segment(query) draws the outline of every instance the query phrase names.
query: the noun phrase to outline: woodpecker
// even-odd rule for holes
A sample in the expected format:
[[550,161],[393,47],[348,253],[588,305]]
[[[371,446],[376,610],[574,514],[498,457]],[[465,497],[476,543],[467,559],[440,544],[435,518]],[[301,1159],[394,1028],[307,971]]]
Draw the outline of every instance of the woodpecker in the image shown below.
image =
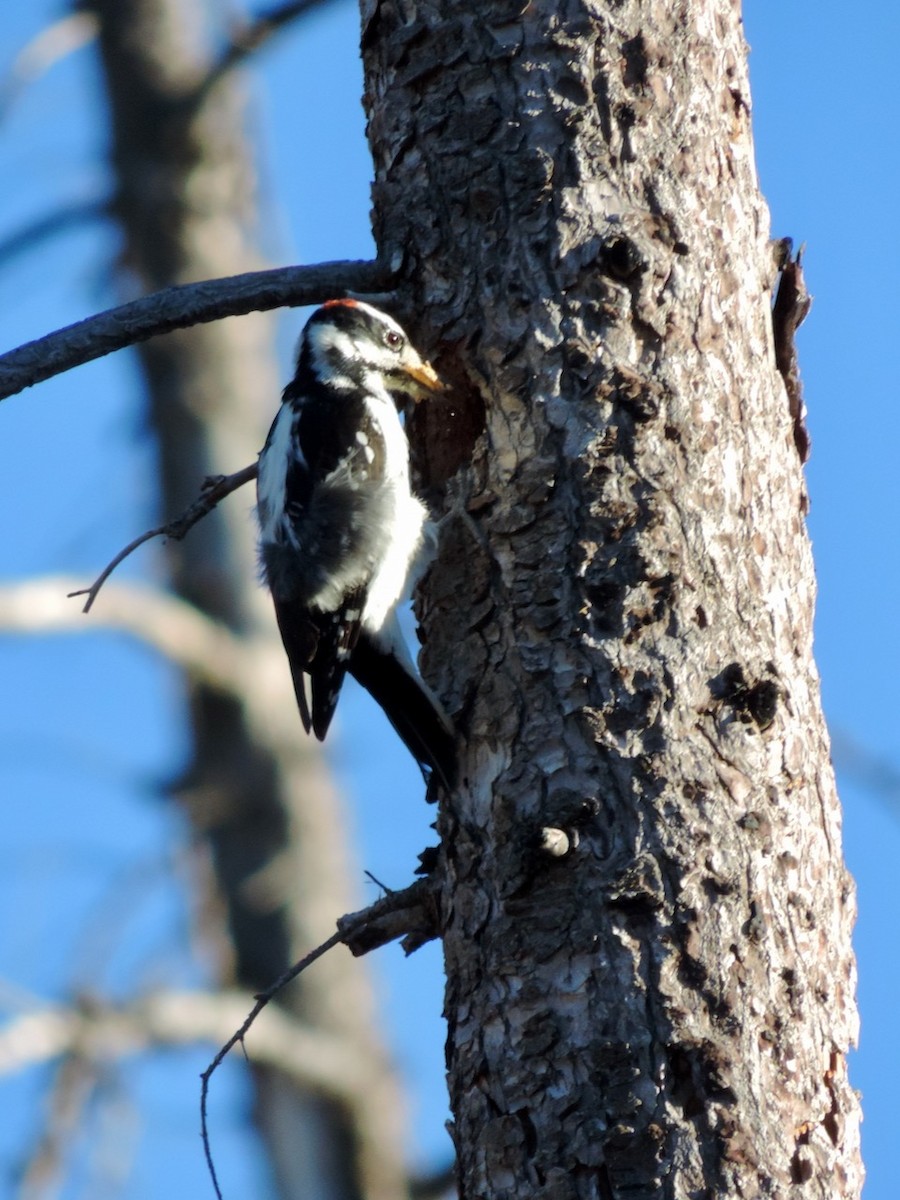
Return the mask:
[[329,301],[312,314],[301,335],[294,376],[283,392],[282,403],[260,455],[257,488],[262,575],[271,592],[303,726],[321,741],[328,731],[347,670],[374,696],[428,778],[433,771],[446,787],[452,786],[455,773],[454,735],[446,716],[419,676],[399,628],[396,607],[408,597],[423,562],[429,529],[426,509],[410,488],[408,444],[397,406],[407,398],[417,401],[443,388],[434,370],[415,350],[403,329],[389,316],[364,303],[350,299]]

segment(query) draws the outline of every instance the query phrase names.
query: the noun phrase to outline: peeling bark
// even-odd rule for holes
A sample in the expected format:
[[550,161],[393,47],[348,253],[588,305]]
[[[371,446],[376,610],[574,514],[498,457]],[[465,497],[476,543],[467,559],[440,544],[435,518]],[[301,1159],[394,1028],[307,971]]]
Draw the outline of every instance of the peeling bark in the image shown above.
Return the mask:
[[806,423],[806,408],[804,402],[795,340],[797,330],[809,313],[812,299],[806,287],[801,263],[803,247],[793,257],[791,239],[784,239],[778,247],[780,276],[773,304],[773,324],[776,363],[784,383],[793,425],[795,446],[802,462],[808,461],[811,445]]
[[[445,510],[439,558],[421,594],[426,671],[466,735],[465,787],[442,807],[449,1078],[462,1198],[850,1197],[859,1196],[858,1107],[844,1064],[857,1029],[850,936],[855,896],[841,859],[839,814],[812,650],[814,575],[804,520],[805,488],[773,345],[768,217],[754,171],[744,35],[732,0],[570,0],[462,5],[446,0],[362,0],[362,24],[377,239],[387,260],[404,259],[400,314],[457,385],[455,413],[433,411],[418,434],[422,474]],[[569,853],[547,852],[545,829],[563,831]]]

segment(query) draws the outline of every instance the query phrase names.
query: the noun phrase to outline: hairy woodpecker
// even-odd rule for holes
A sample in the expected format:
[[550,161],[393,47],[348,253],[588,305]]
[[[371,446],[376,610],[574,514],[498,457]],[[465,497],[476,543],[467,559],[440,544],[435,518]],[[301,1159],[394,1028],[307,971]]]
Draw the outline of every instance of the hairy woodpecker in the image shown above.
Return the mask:
[[396,606],[408,597],[423,556],[427,518],[425,507],[410,489],[408,444],[396,404],[406,398],[418,400],[443,388],[433,368],[417,354],[401,327],[390,316],[354,299],[328,301],[311,316],[301,336],[294,378],[284,390],[282,404],[260,456],[257,491],[262,571],[271,592],[304,729],[325,738],[347,670],[375,697],[427,777],[433,770],[447,788],[455,776],[454,738],[449,722],[419,676],[398,626]]

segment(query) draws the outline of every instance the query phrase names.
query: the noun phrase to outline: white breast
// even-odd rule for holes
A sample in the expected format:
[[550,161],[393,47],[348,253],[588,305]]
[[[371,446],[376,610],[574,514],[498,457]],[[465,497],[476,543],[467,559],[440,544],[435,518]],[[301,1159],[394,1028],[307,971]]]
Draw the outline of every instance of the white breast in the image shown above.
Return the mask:
[[425,507],[410,491],[408,443],[393,401],[384,389],[373,387],[366,401],[371,416],[381,432],[385,446],[385,484],[390,500],[389,536],[384,552],[370,582],[362,618],[363,625],[369,633],[376,636],[388,626],[396,605],[408,597],[414,565],[423,545],[423,530],[427,515]]

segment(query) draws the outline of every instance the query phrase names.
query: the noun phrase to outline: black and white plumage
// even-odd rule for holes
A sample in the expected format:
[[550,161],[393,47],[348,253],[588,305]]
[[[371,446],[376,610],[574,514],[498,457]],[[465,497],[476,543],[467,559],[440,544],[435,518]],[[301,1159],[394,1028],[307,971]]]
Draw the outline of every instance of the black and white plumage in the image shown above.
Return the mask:
[[271,592],[304,728],[323,740],[331,721],[347,670],[374,696],[420,765],[450,787],[454,774],[454,738],[448,721],[418,675],[397,623],[397,605],[409,596],[426,539],[427,510],[410,489],[408,443],[398,413],[396,399],[419,398],[442,389],[436,374],[411,346],[405,332],[393,319],[361,301],[341,300],[326,303],[312,315],[302,334],[295,372],[260,457],[257,493],[262,569]]

